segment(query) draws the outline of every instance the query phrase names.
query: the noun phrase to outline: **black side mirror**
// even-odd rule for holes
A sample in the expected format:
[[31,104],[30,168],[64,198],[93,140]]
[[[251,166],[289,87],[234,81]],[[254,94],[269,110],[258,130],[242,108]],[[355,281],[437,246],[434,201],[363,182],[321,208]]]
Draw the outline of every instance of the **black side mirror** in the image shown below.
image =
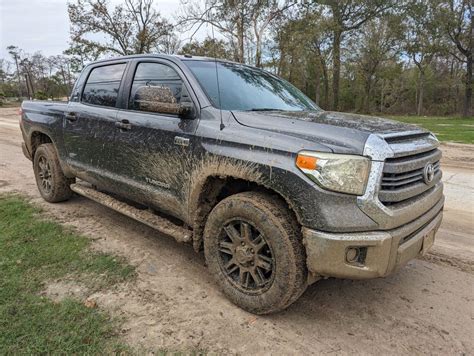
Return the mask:
[[188,101],[180,103],[179,106],[179,116],[183,119],[194,119],[196,115],[195,111],[195,107],[193,103]]

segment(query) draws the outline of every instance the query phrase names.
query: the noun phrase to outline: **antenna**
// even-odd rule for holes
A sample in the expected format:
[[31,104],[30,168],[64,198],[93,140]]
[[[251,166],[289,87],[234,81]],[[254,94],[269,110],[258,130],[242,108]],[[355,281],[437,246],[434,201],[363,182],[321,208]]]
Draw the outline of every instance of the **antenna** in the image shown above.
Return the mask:
[[[214,58],[216,77],[218,95],[218,99],[220,118],[220,130],[222,131],[225,127],[223,120],[222,114],[221,99],[220,86],[218,70],[217,59],[217,53],[216,42],[214,32],[214,25],[212,21],[210,21],[212,33],[212,36],[214,44]],[[209,17],[212,11],[209,11],[208,15]]]

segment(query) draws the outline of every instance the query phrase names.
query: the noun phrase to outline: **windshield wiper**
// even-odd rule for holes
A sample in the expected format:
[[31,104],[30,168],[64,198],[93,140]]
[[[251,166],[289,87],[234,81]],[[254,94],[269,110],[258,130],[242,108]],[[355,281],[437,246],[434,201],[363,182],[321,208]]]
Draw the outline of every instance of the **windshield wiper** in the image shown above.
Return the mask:
[[247,111],[283,111],[285,110],[273,108],[252,108],[254,109],[244,110]]

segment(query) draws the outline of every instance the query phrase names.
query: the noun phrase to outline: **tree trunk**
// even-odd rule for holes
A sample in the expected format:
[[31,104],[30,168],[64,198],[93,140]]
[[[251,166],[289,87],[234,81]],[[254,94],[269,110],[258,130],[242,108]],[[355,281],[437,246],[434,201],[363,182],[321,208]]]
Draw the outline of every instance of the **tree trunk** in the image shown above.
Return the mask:
[[321,76],[319,72],[319,70],[317,70],[315,77],[315,102],[319,107],[320,105],[320,92],[321,80]]
[[255,65],[256,67],[261,68],[261,47],[261,39],[260,34],[256,31],[255,30],[256,42],[256,48],[255,61]]
[[382,79],[381,89],[380,106],[380,110],[381,114],[383,112],[384,104],[384,95],[385,85],[385,81],[386,80]]
[[417,115],[420,116],[423,114],[423,108],[424,88],[424,80],[425,78],[424,71],[420,71],[419,82],[419,89],[418,100],[417,111]]
[[245,62],[244,49],[245,44],[244,43],[244,15],[243,2],[241,2],[240,5],[239,14],[237,18],[237,31],[238,53],[238,60],[241,64]]
[[365,113],[369,113],[370,109],[370,95],[372,84],[371,78],[367,78],[365,84],[365,95],[363,103],[363,109]]
[[20,76],[20,72],[18,60],[17,56],[14,56],[15,63],[17,71],[18,88],[18,92],[19,98],[17,99],[20,99],[22,95],[21,82]]
[[340,56],[341,38],[342,35],[340,29],[335,29],[333,36],[333,101],[332,110],[338,111],[339,107],[339,88],[340,74],[341,60]]
[[463,117],[467,117],[471,115],[472,113],[472,104],[473,82],[473,59],[472,52],[467,58],[467,66],[465,95],[463,107]]

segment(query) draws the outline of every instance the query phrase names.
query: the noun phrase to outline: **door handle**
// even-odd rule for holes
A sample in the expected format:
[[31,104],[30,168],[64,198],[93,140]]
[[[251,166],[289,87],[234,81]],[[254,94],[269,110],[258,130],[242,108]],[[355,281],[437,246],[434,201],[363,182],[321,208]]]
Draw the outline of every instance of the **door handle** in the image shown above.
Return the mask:
[[132,126],[128,120],[125,119],[120,121],[115,122],[115,126],[118,128],[120,128],[122,130],[131,130]]
[[185,146],[185,147],[189,146],[189,139],[184,137],[176,136],[175,136],[174,140],[174,144],[181,146]]
[[67,120],[71,122],[73,122],[77,120],[77,118],[76,113],[72,112],[68,112],[70,113],[65,114],[66,121]]

